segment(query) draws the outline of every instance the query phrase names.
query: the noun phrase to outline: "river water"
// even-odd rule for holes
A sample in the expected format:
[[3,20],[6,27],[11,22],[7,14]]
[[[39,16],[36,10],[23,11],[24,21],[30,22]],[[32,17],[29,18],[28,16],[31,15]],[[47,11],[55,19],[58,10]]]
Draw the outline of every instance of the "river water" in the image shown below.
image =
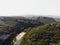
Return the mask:
[[23,37],[26,33],[27,32],[22,32],[16,36],[16,40],[18,40],[13,44],[16,45],[20,45],[21,40],[22,42]]

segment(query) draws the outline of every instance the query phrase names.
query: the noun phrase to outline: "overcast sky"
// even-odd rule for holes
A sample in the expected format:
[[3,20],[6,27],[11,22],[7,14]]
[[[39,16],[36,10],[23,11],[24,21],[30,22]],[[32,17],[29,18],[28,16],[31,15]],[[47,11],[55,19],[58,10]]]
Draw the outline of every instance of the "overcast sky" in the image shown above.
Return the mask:
[[22,16],[27,15],[31,15],[29,14],[33,15],[37,15],[50,16],[60,16],[60,0],[0,0],[0,16],[17,16],[21,15],[19,16],[24,15]]

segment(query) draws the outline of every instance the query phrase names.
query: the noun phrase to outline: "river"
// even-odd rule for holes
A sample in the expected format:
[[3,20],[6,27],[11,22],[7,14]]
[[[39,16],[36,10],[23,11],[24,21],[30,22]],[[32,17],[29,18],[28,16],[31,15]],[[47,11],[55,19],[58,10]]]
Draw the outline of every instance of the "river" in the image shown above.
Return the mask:
[[27,32],[22,32],[16,36],[16,43],[15,41],[14,45],[20,45],[21,40],[22,42],[23,37],[26,33]]

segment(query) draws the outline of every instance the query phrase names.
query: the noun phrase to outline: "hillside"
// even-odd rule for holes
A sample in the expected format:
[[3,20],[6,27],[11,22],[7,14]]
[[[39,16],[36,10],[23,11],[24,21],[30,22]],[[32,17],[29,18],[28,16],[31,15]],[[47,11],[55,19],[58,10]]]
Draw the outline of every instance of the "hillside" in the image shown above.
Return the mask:
[[42,22],[40,22],[33,20],[26,19],[25,17],[0,17],[0,33],[4,33],[3,32],[7,33],[7,30],[10,34],[10,31],[14,31],[12,30],[16,31],[20,30],[18,31],[23,31],[24,28],[33,27],[35,26],[45,24]]
[[44,23],[43,22],[39,22],[34,20],[27,19],[23,17],[0,17],[0,45],[12,45],[13,43],[13,38],[21,32],[24,31],[25,28],[38,26],[39,25],[43,25]]
[[23,39],[20,45],[29,45],[27,44],[32,45],[60,45],[60,22],[57,22],[53,24],[50,24],[39,26],[32,28],[24,29],[26,30],[26,34]]
[[[19,29],[20,30],[22,28],[32,27],[41,25],[47,23],[51,23],[56,21],[52,18],[50,18],[46,17],[46,21],[44,18],[44,20],[41,18],[40,17],[38,21],[38,18],[38,17],[33,18],[35,17],[30,18],[30,19],[25,17],[21,17],[15,16],[16,17],[12,16],[14,17],[0,17],[0,32],[2,33],[3,32],[7,32],[8,29],[9,30],[11,31],[11,28],[16,28],[14,29],[15,31]],[[33,19],[37,18],[36,20]],[[5,29],[6,31],[4,31]],[[53,21],[50,21],[51,20]],[[44,23],[44,21],[45,21],[45,22]]]
[[[0,17],[0,41],[1,42],[0,45],[3,43],[3,45],[7,45],[7,42],[8,42],[8,45],[11,45],[11,42],[12,42],[12,44],[14,43],[12,41],[14,37],[20,33],[20,32],[27,31],[29,32],[28,30],[24,30],[24,29],[31,27],[32,29],[33,27],[41,26],[41,25],[47,24],[49,22],[49,23],[55,22],[55,20],[53,18],[46,17],[46,22],[44,22],[44,20],[41,19],[42,21],[39,20],[34,20],[32,18],[26,18],[26,17],[18,17],[18,16],[12,16],[12,17]],[[53,20],[53,21],[50,21],[50,20]],[[5,41],[7,39],[8,41]],[[46,22],[48,22],[46,23]],[[49,18],[49,19],[48,18]],[[48,21],[49,20],[49,21]],[[5,42],[4,41],[5,41]],[[4,42],[4,43],[3,42]]]

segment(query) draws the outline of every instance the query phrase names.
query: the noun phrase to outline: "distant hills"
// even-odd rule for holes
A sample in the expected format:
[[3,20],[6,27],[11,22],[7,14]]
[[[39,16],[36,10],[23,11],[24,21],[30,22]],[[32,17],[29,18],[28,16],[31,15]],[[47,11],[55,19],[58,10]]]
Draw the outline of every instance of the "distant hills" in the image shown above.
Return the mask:
[[33,20],[37,20],[43,22],[45,24],[47,24],[55,21],[55,19],[50,17],[44,17],[40,16],[42,17],[34,17],[30,18]]
[[0,17],[0,21],[17,21],[15,22],[20,21],[22,21],[29,20],[27,21],[32,20],[44,23],[50,23],[55,21],[55,19],[50,17],[45,17],[39,16],[41,17],[37,16],[29,17],[25,17],[19,16],[21,17],[17,16],[12,16],[14,17]]

